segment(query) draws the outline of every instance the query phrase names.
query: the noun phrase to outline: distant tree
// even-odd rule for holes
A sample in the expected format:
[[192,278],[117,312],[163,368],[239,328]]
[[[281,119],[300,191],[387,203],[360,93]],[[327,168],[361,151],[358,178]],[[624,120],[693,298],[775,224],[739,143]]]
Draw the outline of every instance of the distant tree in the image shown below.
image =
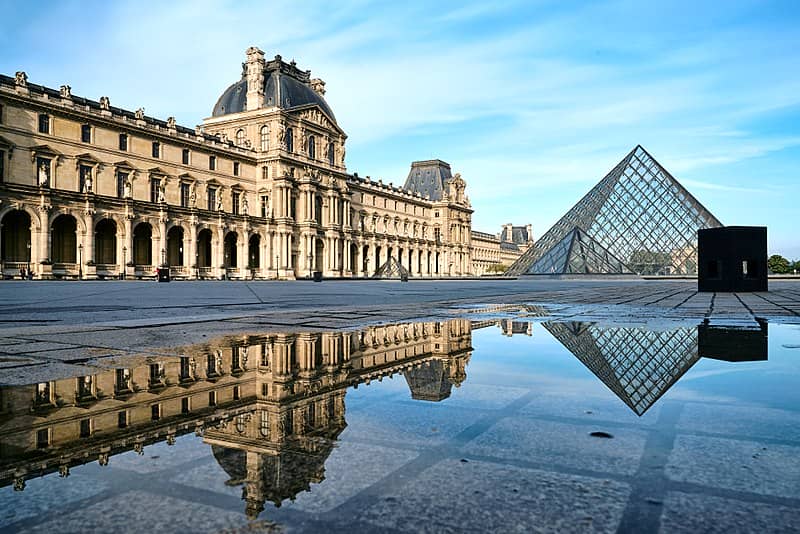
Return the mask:
[[646,275],[660,275],[668,273],[668,269],[671,265],[671,257],[669,253],[653,251],[643,249],[632,251],[627,265],[636,273]]
[[800,274],[800,259],[794,261],[791,267],[791,269],[794,274]]
[[486,271],[487,274],[500,274],[504,273],[507,269],[508,268],[506,265],[499,263],[495,264],[493,264],[488,267]]
[[768,267],[771,272],[777,274],[785,274],[790,272],[790,265],[788,260],[780,255],[776,254],[768,257]]

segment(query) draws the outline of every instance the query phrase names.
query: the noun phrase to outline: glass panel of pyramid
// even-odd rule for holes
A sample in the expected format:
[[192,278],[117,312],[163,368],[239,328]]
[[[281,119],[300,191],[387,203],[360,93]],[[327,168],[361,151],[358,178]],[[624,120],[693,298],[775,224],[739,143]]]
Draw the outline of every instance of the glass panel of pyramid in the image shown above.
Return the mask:
[[[534,274],[566,274],[573,272],[613,274],[636,273],[646,275],[697,274],[697,229],[723,226],[718,219],[704,207],[665,169],[641,147],[637,146],[508,269],[507,275]],[[585,251],[577,250],[569,261],[561,261],[561,255],[570,254],[569,243],[575,243],[574,235],[577,228],[581,243],[592,243]],[[601,255],[606,254],[617,261],[600,261],[592,255],[596,252]],[[549,260],[539,261],[549,255]]]
[[626,327],[605,328],[591,323],[571,322],[546,322],[542,325],[573,354],[636,414],[642,415],[687,371],[699,360],[697,327],[682,327],[663,331]]
[[394,257],[390,257],[376,272],[373,276],[373,278],[388,279],[397,279],[409,276],[409,271],[398,262]]

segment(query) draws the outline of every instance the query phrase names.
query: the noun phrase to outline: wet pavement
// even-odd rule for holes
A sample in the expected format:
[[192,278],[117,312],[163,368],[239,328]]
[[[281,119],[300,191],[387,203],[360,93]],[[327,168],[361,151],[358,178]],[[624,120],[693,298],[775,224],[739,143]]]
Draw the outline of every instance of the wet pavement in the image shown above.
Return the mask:
[[462,531],[735,532],[791,532],[800,524],[800,345],[797,286],[787,282],[767,294],[697,294],[690,283],[455,282],[294,284],[295,294],[277,283],[157,284],[153,283],[1,284],[0,363],[0,531],[117,532],[458,532]]

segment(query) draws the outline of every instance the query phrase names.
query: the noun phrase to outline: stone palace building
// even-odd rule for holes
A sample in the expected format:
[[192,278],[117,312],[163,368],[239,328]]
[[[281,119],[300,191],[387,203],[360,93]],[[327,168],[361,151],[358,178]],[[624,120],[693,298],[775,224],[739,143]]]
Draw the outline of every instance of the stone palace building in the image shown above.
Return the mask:
[[22,268],[41,278],[151,277],[159,266],[168,266],[173,277],[287,279],[308,277],[318,270],[324,277],[370,277],[392,257],[413,277],[467,276],[483,273],[495,255],[501,263],[501,239],[484,242],[478,255],[473,251],[472,212],[464,179],[441,160],[414,162],[403,188],[348,173],[345,164],[346,136],[325,100],[325,82],[278,56],[268,61],[260,49],[248,48],[241,79],[226,89],[213,108],[212,116],[194,129],[178,125],[173,117],[163,120],[112,106],[107,95],[96,101],[72,95],[68,84],[57,90],[30,83],[25,72],[0,77],[0,254],[3,275],[19,275]]

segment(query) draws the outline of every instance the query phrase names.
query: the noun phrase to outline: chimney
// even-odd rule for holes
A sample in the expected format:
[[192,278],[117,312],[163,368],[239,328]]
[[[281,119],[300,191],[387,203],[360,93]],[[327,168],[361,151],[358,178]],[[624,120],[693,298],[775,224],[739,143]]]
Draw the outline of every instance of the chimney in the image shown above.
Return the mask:
[[246,52],[246,56],[245,71],[247,84],[246,105],[247,111],[256,110],[264,107],[264,76],[265,66],[264,53],[256,47],[249,47]]

